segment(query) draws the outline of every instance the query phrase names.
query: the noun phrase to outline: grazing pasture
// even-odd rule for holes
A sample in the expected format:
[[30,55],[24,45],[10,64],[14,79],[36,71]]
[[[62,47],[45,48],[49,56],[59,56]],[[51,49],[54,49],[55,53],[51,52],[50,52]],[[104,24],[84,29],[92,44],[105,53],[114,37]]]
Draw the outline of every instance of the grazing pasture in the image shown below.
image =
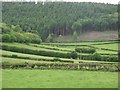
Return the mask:
[[3,83],[2,87],[5,88],[69,88],[87,88],[117,88],[118,86],[118,73],[116,72],[105,72],[93,71],[95,72],[89,71],[77,71],[59,70],[24,70],[18,69],[20,70],[16,70],[6,69],[8,70],[3,70]]

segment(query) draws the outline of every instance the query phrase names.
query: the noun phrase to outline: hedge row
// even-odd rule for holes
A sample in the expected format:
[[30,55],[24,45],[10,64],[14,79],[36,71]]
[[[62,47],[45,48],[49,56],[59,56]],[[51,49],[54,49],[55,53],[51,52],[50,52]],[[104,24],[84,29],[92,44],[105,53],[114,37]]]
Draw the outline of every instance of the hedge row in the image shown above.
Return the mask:
[[[60,42],[57,42],[57,44],[55,43],[50,44],[52,43],[45,43],[42,45],[46,45],[59,46],[84,46],[95,45],[99,45],[110,44],[119,43],[120,41],[112,41],[108,42],[102,41],[102,43],[98,43],[95,41],[97,43],[87,45],[86,43],[86,45],[74,44],[60,44]],[[90,40],[89,42],[91,42]],[[65,43],[67,43],[66,41]],[[68,43],[70,43],[69,41]],[[72,41],[71,43],[73,43]],[[88,42],[88,41],[87,40],[87,42]]]
[[[29,49],[21,47],[12,46],[6,45],[2,45],[2,49],[4,50],[16,52],[28,54],[38,55],[45,56],[55,57],[64,58],[71,58],[71,53],[66,53],[56,52],[41,50],[37,50]],[[1,47],[1,46],[0,45],[0,47]]]
[[23,64],[24,63],[20,64],[21,63],[17,64],[11,64],[7,62],[3,62],[2,67],[4,69],[8,68],[15,69],[20,69],[18,68],[25,69],[43,69],[41,70],[46,69],[54,69],[69,70],[81,70],[96,71],[116,71],[120,70],[119,67],[115,64],[108,64],[94,63],[85,63],[87,62],[76,64],[71,64],[57,63],[40,63],[36,64],[38,63],[34,64],[26,62]]
[[38,58],[25,57],[16,55],[17,54],[12,54],[14,55],[2,55],[2,57],[15,58],[21,59],[25,59],[34,60],[41,61],[54,62],[63,62],[70,63],[74,63],[74,61],[68,60],[62,60],[59,58],[48,59]]
[[91,53],[92,54],[96,52],[97,51],[93,48],[75,48],[75,51],[81,53]]
[[64,50],[59,48],[53,47],[47,47],[43,45],[42,46],[36,45],[31,45],[31,46],[43,48],[53,50],[64,51],[71,52],[73,50]]
[[102,61],[115,62],[119,62],[118,57],[119,56],[112,55],[114,56],[105,55],[101,55],[97,53],[93,54],[85,55],[79,55],[79,59],[82,60],[80,59],[85,60],[91,60]]

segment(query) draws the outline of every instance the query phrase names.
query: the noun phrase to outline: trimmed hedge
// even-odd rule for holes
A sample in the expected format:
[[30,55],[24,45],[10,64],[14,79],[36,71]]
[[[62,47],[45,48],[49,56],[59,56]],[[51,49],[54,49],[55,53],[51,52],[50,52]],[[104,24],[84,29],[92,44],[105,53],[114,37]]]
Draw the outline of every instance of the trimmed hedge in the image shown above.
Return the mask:
[[2,55],[2,57],[14,58],[21,59],[27,59],[32,60],[41,61],[54,62],[63,62],[70,63],[74,63],[74,61],[68,60],[62,60],[59,58],[48,59],[38,58],[25,57],[21,56],[13,55]]
[[71,58],[71,53],[67,53],[55,52],[50,51],[38,50],[29,49],[21,47],[12,46],[6,45],[2,45],[2,49],[4,50],[16,52],[28,54],[31,54],[45,56],[55,57],[66,58]]
[[75,51],[81,53],[91,53],[92,54],[96,52],[97,51],[93,48],[75,48]]
[[88,62],[90,63],[86,62],[78,63],[79,64],[71,63],[67,64],[63,63],[33,63],[35,64],[27,62],[23,63],[12,64],[8,62],[3,62],[2,64],[2,68],[4,69],[8,68],[15,69],[21,68],[22,69],[42,69],[40,70],[49,69],[54,69],[69,70],[80,70],[95,71],[113,71],[111,72],[115,71],[119,71],[120,70],[117,64],[113,63],[95,63],[91,62],[93,63]]
[[79,55],[79,59],[82,60],[89,60],[102,61],[115,62],[119,62],[118,57],[119,56],[112,55],[114,56],[105,55],[101,55],[97,53],[93,54],[85,55]]
[[74,50],[65,50],[55,47],[48,47],[47,45],[47,47],[43,45],[42,46],[36,45],[31,45],[31,46],[43,48],[52,50],[65,51],[70,52]]

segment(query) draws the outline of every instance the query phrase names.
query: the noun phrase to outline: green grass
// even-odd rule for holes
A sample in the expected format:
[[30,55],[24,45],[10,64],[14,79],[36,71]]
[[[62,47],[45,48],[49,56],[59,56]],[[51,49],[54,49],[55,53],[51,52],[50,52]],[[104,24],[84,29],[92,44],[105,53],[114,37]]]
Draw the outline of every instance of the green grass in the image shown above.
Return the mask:
[[20,70],[2,70],[3,82],[2,87],[5,88],[117,88],[118,86],[118,73],[116,72],[107,72],[85,71],[76,71],[58,70],[24,70],[18,69]]
[[[22,69],[14,70],[16,69],[3,69],[3,82],[2,87],[5,88],[117,88],[118,86],[118,73],[116,72],[109,72],[91,71],[83,71],[65,70],[42,70],[36,69],[32,70]],[[99,43],[104,43],[102,42],[83,42],[79,43],[56,43],[55,46],[50,45],[55,43],[53,43],[40,45],[38,44],[31,44],[34,45],[38,45],[38,47],[33,46],[29,45],[22,44],[16,43],[2,43],[4,44],[31,49],[38,50],[46,50],[57,52],[61,52],[65,53],[64,50],[74,50],[74,49],[76,46],[75,45],[87,45]],[[2,54],[5,55],[17,55],[21,57],[29,57],[33,60],[27,59],[12,58],[2,57],[2,62],[4,63],[8,62],[7,63],[11,65],[14,64],[23,64],[27,62],[27,63],[32,64],[51,63],[62,63],[64,62],[57,62],[39,61],[35,61],[38,59],[53,59],[54,57],[41,56],[37,55],[26,54],[8,51],[3,50],[0,50],[0,52],[2,51]],[[97,46],[100,48],[109,48],[115,50],[117,49],[116,44],[105,44],[103,45],[95,45],[95,47]],[[94,63],[92,62],[105,63],[113,63],[118,64],[114,62],[95,61],[87,60],[73,60],[76,62],[74,63],[83,62],[89,62]],[[98,54],[99,53],[102,53],[115,54],[116,52],[104,50],[101,50],[97,49]],[[73,59],[59,58],[62,60],[68,60],[72,61]],[[56,46],[59,45],[63,45],[63,44],[67,46]],[[56,50],[52,50],[54,47]],[[60,50],[57,50],[58,48]],[[63,63],[65,64],[67,64],[67,63]],[[77,46],[79,47],[81,46]],[[72,45],[74,46],[71,46]]]
[[42,45],[48,45],[61,46],[73,46],[86,45],[98,44],[111,43],[116,42],[114,41],[104,41],[102,42],[98,41],[94,42],[90,41],[92,42],[88,41],[90,42],[80,42],[74,43],[76,42],[66,43],[61,43],[63,42],[59,43],[42,43]]
[[118,43],[113,43],[115,44],[109,44],[97,45],[92,45],[95,47],[100,48],[104,48],[114,50],[118,50]]
[[102,54],[116,54],[117,56],[118,52],[105,50],[97,49],[96,52]]

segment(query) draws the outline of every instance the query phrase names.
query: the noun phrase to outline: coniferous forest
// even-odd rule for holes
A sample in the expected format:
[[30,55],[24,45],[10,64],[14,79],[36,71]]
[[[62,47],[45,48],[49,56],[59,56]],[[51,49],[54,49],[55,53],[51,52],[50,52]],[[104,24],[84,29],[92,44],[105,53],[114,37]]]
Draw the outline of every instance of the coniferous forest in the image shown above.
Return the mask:
[[97,31],[118,30],[117,29],[118,14],[117,11],[117,5],[100,3],[83,2],[79,3],[61,2],[47,2],[43,5],[44,4],[42,2],[38,2],[38,4],[33,3],[35,2],[28,2],[30,3],[24,2],[17,3],[13,2],[5,3],[5,2],[2,4],[3,8],[2,12],[3,18],[2,16],[3,23],[15,25],[19,25],[22,29],[23,31],[28,32],[38,33],[38,35],[40,35],[44,42],[44,40],[46,40],[49,35],[50,34],[54,36],[57,36],[62,35],[62,36],[74,34],[72,33],[75,31],[79,34],[84,32]]

